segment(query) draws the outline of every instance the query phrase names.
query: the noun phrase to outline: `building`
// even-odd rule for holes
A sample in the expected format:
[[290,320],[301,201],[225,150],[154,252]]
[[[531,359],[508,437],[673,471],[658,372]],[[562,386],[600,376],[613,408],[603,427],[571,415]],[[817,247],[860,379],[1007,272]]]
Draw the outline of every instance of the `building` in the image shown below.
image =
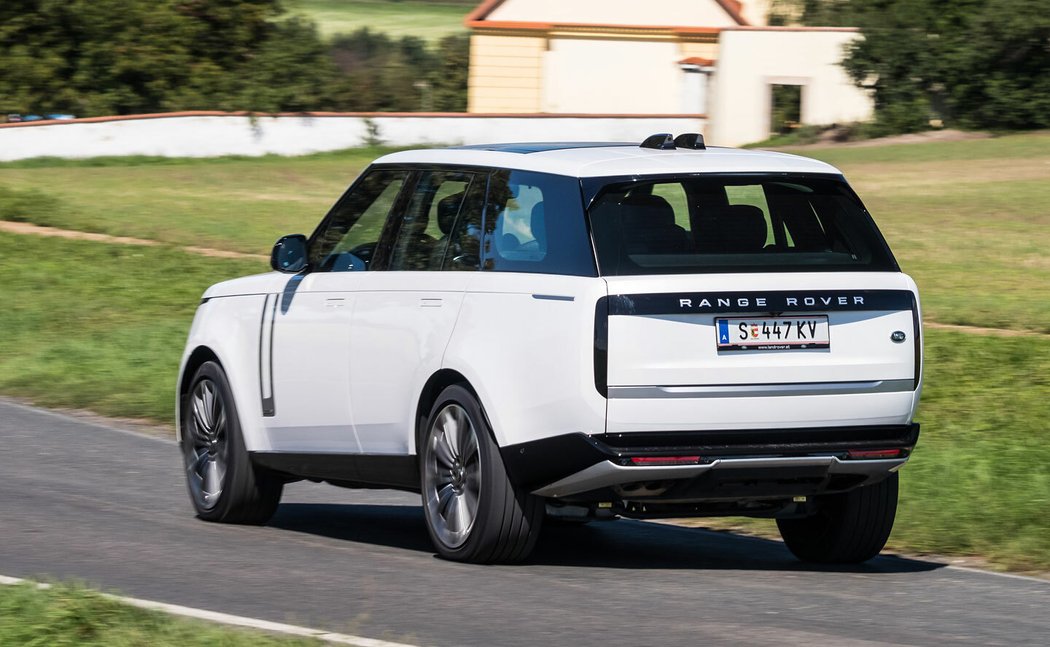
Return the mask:
[[848,42],[860,37],[855,28],[767,27],[768,0],[488,0],[484,1],[465,20],[472,33],[468,112],[489,114],[672,115],[704,116],[708,141],[721,145],[738,145],[765,139],[771,134],[773,96],[794,98],[798,124],[825,124],[852,122],[871,118],[873,107],[870,95],[853,84],[839,65]]

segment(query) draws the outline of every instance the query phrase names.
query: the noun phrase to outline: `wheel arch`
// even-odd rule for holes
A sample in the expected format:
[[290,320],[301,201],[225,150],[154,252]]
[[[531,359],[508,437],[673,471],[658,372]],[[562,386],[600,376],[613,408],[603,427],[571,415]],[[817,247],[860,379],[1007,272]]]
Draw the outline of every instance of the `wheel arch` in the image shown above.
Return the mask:
[[420,393],[414,418],[415,424],[414,443],[417,456],[426,430],[426,425],[430,412],[442,391],[446,388],[455,384],[460,384],[474,395],[478,402],[484,415],[485,407],[477,393],[476,389],[472,386],[468,378],[458,371],[448,368],[443,368],[433,374],[424,385]]
[[179,378],[176,406],[176,440],[181,442],[181,417],[184,403],[194,376],[199,368],[208,361],[212,361],[218,364],[225,371],[223,363],[216,353],[209,346],[199,345],[188,355]]

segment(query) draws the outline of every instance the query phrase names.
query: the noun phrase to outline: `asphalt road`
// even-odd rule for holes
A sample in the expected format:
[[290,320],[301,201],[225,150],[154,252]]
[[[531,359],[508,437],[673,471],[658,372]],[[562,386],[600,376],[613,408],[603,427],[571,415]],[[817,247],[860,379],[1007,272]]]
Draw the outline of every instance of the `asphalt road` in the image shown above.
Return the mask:
[[314,483],[290,485],[275,519],[266,527],[225,526],[198,521],[191,512],[174,443],[0,401],[0,575],[83,581],[106,590],[147,599],[376,638],[432,645],[518,645],[837,644],[1050,644],[1050,582],[962,570],[928,562],[884,556],[857,568],[812,568],[796,563],[781,543],[661,524],[621,521],[574,528],[548,527],[529,563],[516,566],[477,566],[448,563],[433,556],[416,496],[392,492],[344,490]]

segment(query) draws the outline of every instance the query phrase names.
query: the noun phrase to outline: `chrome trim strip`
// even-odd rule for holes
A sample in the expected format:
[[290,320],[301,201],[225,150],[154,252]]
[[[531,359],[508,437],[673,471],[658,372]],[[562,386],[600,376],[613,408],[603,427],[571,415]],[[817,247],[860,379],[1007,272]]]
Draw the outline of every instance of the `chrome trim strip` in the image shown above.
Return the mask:
[[262,413],[263,417],[273,417],[275,413],[273,363],[273,340],[278,296],[267,294],[264,300],[260,324],[259,351],[259,373]]
[[752,397],[859,394],[913,391],[914,379],[845,382],[768,384],[670,386],[630,386],[608,387],[608,398],[629,399],[706,398]]
[[539,300],[565,301],[570,302],[575,300],[574,296],[555,295],[545,294],[532,294],[532,298]]
[[875,460],[855,460],[843,461],[834,456],[806,456],[801,457],[744,458],[738,459],[716,459],[710,463],[697,465],[653,466],[622,466],[610,461],[604,461],[534,491],[537,496],[560,497],[605,487],[634,482],[691,478],[712,470],[725,469],[739,469],[784,468],[814,466],[826,466],[831,474],[857,474],[871,476],[887,474],[898,469],[906,463],[907,458]]

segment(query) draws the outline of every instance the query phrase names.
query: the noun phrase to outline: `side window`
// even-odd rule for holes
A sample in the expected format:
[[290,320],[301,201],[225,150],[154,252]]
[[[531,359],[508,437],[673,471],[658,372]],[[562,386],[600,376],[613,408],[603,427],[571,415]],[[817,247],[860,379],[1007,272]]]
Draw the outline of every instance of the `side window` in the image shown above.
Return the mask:
[[439,201],[436,215],[439,220],[441,231],[446,231],[446,225],[449,233],[438,244],[438,249],[445,249],[442,258],[441,269],[447,271],[470,271],[479,270],[480,264],[482,219],[485,205],[486,177],[478,175],[464,191],[452,194]]
[[567,177],[520,171],[496,171],[490,177],[484,228],[483,268],[487,270],[590,276],[596,275],[592,250],[586,227],[578,181]]
[[368,269],[388,215],[395,203],[408,175],[407,171],[374,170],[369,172],[350,189],[337,204],[312,239],[310,249],[310,262],[314,271],[359,271]]
[[440,270],[454,225],[466,192],[475,178],[474,174],[452,171],[431,171],[422,173],[416,185],[393,247],[389,270]]

